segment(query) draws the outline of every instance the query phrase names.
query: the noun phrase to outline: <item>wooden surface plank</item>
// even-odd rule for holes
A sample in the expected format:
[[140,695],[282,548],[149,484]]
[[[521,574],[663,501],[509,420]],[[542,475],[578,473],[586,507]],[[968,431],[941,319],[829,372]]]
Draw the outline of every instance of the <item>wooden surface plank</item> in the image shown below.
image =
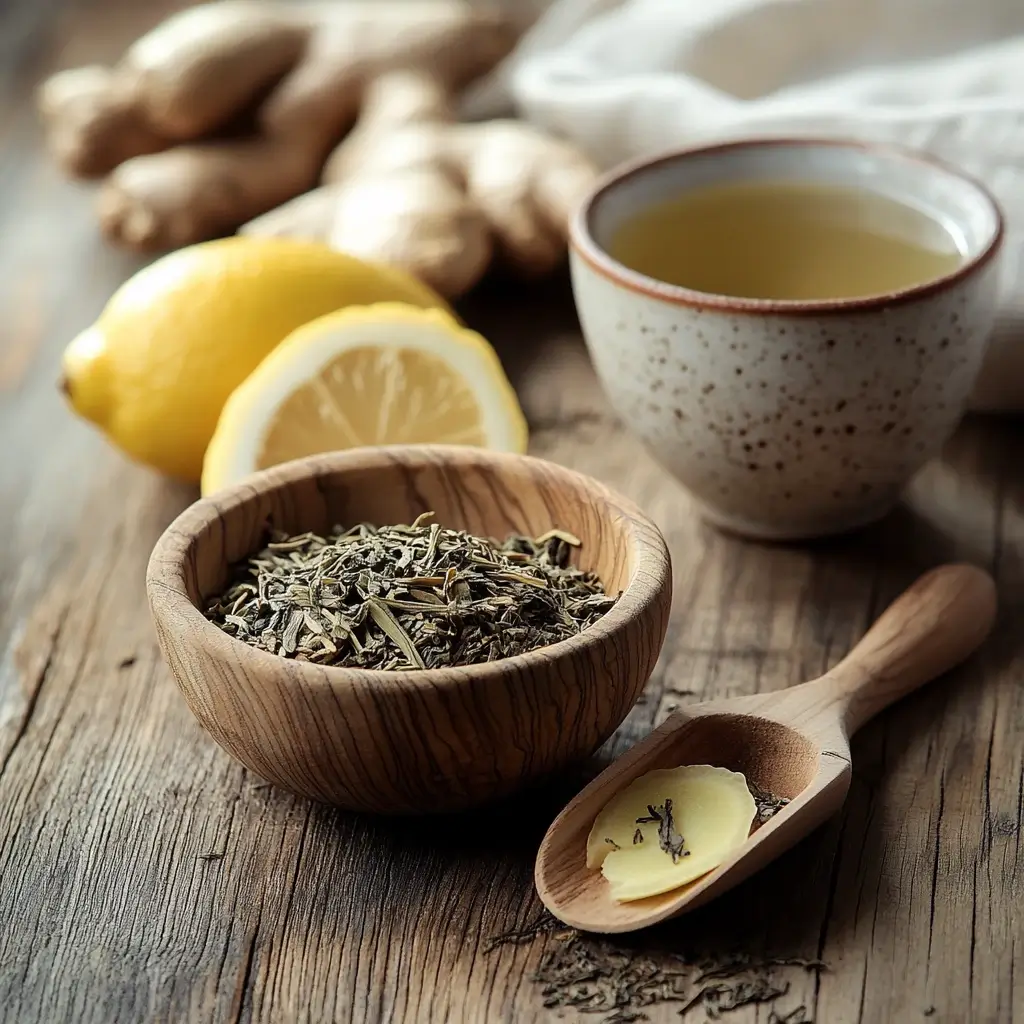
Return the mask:
[[[193,494],[127,462],[66,411],[54,387],[59,352],[137,264],[97,239],[86,189],[64,183],[42,157],[27,90],[46,68],[111,56],[155,17],[155,6],[106,1],[71,5],[24,60],[18,83],[0,102],[0,530],[0,1022],[254,1021],[597,1021],[610,1016],[544,1008],[544,987],[531,979],[546,955],[602,948],[552,932],[486,952],[489,940],[536,917],[531,861],[543,829],[586,772],[477,815],[418,823],[338,814],[266,787],[223,754],[192,720],[159,658],[144,603],[143,574],[151,544]],[[968,558],[996,572],[1003,604],[999,630],[977,659],[869,724],[854,744],[855,780],[845,812],[758,877],[690,917],[613,944],[647,964],[680,970],[673,954],[821,957],[828,971],[778,966],[772,975],[792,987],[773,1004],[780,1014],[802,1005],[816,1022],[1002,1022],[1024,1019],[1019,983],[1024,721],[1020,620],[1024,602],[1024,428],[1008,421],[970,421],[909,490],[905,505],[884,524],[853,538],[809,547],[759,547],[723,537],[698,524],[683,493],[621,428],[600,395],[581,342],[564,278],[533,291],[529,304],[509,285],[490,284],[464,305],[468,320],[496,340],[528,413],[536,453],[593,473],[638,501],[662,526],[673,552],[676,594],[668,643],[646,693],[601,756],[621,751],[681,702],[788,686],[837,662],[880,608],[922,569],[950,557]],[[678,1021],[679,1001],[639,1007],[653,1021]],[[722,1016],[735,1024],[769,1021],[768,1005]],[[707,1019],[699,1005],[681,1019]]]

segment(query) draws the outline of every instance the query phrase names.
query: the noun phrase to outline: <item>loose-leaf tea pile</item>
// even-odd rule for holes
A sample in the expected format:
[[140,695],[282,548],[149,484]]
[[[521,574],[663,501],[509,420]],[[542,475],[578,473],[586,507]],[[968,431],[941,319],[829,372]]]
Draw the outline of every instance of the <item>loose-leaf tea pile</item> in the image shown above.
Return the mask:
[[433,513],[425,513],[412,524],[377,527],[365,523],[346,530],[337,527],[327,538],[311,533],[291,537],[277,533],[263,550],[236,567],[229,587],[207,607],[207,617],[235,638],[276,655],[323,664],[385,670],[469,665],[514,656],[575,636],[615,605],[595,575],[570,565],[571,550],[581,544],[578,538],[556,529],[534,539],[514,535],[502,543],[430,523]]

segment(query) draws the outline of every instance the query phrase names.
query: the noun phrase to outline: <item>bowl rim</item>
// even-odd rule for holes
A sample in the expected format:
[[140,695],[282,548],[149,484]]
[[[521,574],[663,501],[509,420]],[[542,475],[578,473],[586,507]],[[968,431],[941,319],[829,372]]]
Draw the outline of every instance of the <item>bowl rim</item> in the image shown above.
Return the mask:
[[[945,291],[988,264],[1001,249],[1005,235],[1005,215],[1000,204],[986,185],[958,167],[928,153],[901,145],[853,139],[806,136],[762,136],[678,148],[620,163],[600,177],[576,209],[569,224],[569,250],[600,275],[629,290],[676,305],[736,314],[777,315],[794,316],[840,314],[890,307]],[[794,148],[829,148],[876,154],[887,160],[918,164],[956,179],[990,206],[996,226],[985,246],[950,273],[894,291],[842,299],[785,300],[719,295],[664,282],[631,269],[612,257],[596,240],[591,231],[592,215],[602,197],[629,179],[657,167],[704,155],[727,154],[736,150],[773,147]]]
[[[479,683],[514,672],[532,672],[589,649],[606,647],[631,623],[643,617],[672,586],[671,558],[665,538],[654,522],[631,501],[590,476],[538,457],[455,445],[390,445],[358,448],[308,456],[272,467],[189,505],[166,528],[153,548],[147,567],[146,588],[153,620],[162,627],[170,617],[194,630],[196,646],[205,653],[235,660],[247,675],[263,677],[265,669],[281,669],[282,663],[306,685],[317,687],[361,683],[382,689],[416,686],[448,689],[472,682]],[[297,661],[257,649],[229,635],[205,617],[187,594],[184,567],[196,535],[233,509],[259,499],[261,495],[303,481],[341,471],[371,468],[397,459],[412,467],[456,461],[492,466],[531,464],[573,481],[613,508],[627,525],[626,533],[634,550],[633,571],[614,607],[574,637],[512,657],[469,665],[424,669],[370,669]]]

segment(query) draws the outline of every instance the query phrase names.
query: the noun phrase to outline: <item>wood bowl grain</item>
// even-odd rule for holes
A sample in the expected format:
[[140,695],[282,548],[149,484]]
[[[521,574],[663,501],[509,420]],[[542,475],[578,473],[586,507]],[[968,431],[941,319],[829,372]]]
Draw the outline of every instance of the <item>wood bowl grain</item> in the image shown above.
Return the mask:
[[[663,643],[671,598],[671,561],[661,532],[638,508],[593,479],[540,459],[463,447],[397,446],[353,450],[312,457],[274,468],[191,506],[170,525],[153,550],[147,573],[147,592],[161,650],[193,714],[219,744],[258,775],[299,795],[353,810],[400,814],[445,812],[468,808],[505,795],[592,753],[624,719],[651,674]],[[518,657],[458,668],[387,672],[319,666],[274,656],[235,640],[206,619],[200,608],[226,584],[229,566],[260,548],[269,524],[291,533],[365,521],[381,525],[407,522],[432,509],[440,524],[502,539],[513,531],[536,536],[555,526],[580,536],[579,565],[596,572],[607,590],[622,595],[612,610],[576,637]]]

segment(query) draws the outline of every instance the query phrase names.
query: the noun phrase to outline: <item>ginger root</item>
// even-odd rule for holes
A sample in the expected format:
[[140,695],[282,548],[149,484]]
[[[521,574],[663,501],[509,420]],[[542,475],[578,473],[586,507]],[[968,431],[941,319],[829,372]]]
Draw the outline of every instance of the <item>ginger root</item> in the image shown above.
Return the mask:
[[142,251],[181,246],[231,232],[322,239],[340,250],[403,267],[451,298],[476,283],[495,255],[523,273],[545,272],[563,257],[569,210],[595,179],[595,168],[574,148],[516,120],[460,124],[452,107],[460,90],[493,67],[513,47],[518,29],[509,15],[461,0],[328,0],[290,3],[222,0],[175,14],[133,45],[114,69],[87,67],[59,73],[43,84],[38,98],[52,153],[69,175],[104,178],[97,203],[103,233],[114,242]]

